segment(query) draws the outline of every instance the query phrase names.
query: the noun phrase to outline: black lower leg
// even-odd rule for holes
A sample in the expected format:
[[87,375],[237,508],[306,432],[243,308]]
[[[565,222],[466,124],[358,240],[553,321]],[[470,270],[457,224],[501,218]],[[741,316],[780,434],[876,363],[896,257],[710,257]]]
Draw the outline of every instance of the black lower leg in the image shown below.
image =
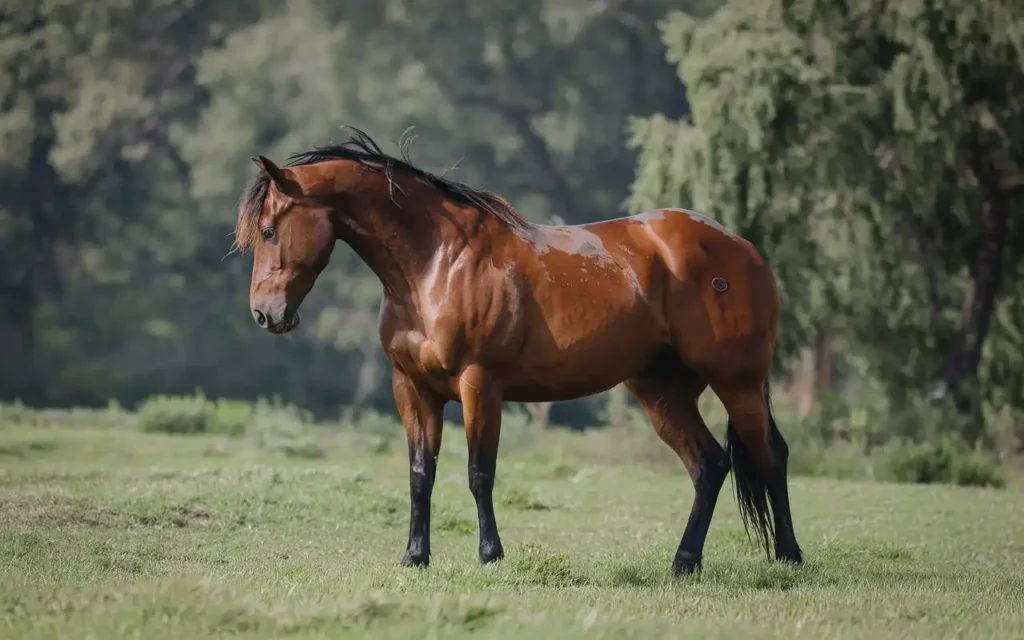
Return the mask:
[[776,458],[776,468],[767,483],[767,491],[772,506],[775,536],[775,554],[777,560],[800,564],[802,560],[802,553],[795,536],[788,493],[788,467],[789,449],[773,418],[770,423],[772,442]]
[[487,564],[502,559],[504,554],[497,528],[493,505],[493,491],[496,467],[496,456],[494,452],[482,451],[480,447],[472,447],[469,453],[469,485],[477,507],[479,526],[479,556],[482,563]]
[[689,574],[701,569],[703,549],[720,491],[728,474],[730,467],[729,458],[716,442],[716,448],[706,453],[702,459],[694,481],[695,495],[689,518],[673,563],[673,572],[678,575]]
[[425,566],[429,565],[430,547],[430,519],[431,497],[436,468],[436,459],[424,450],[422,446],[410,443],[410,494],[411,502],[409,534],[407,548],[402,564],[406,566]]

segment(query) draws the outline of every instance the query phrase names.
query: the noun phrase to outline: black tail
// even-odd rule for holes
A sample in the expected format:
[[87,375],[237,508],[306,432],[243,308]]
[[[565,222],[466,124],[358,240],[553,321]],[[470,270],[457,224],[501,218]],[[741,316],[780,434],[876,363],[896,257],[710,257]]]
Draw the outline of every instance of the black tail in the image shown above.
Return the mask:
[[[764,548],[770,560],[773,556],[775,533],[770,510],[770,501],[768,493],[768,479],[736,431],[731,419],[727,425],[726,440],[726,451],[731,461],[736,497],[745,531],[750,539]],[[764,390],[764,396],[768,412],[771,432],[770,440],[777,456],[782,453],[779,449],[780,445],[785,446],[772,415],[769,385],[766,379]]]

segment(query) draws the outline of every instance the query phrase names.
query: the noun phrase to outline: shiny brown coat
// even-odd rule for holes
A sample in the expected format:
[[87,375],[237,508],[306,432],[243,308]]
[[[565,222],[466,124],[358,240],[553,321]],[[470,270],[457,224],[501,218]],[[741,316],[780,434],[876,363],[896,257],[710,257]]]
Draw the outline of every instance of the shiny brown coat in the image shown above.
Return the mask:
[[[262,156],[254,160],[261,170],[247,189],[240,208],[236,244],[255,248],[249,304],[256,323],[276,334],[298,327],[298,310],[340,239],[352,247],[380,279],[384,293],[380,314],[380,341],[393,369],[394,400],[406,426],[410,450],[411,529],[404,564],[425,565],[429,562],[430,498],[441,440],[442,411],[449,400],[462,403],[469,454],[469,483],[479,511],[481,561],[503,558],[492,499],[503,401],[559,401],[594,394],[624,382],[646,408],[658,434],[679,456],[696,486],[694,504],[672,568],[682,574],[698,569],[718,494],[730,469],[734,472],[742,515],[767,549],[773,541],[777,559],[801,562],[790,513],[786,476],[787,448],[771,414],[766,388],[778,325],[778,297],[773,272],[751,244],[705,216],[684,209],[661,209],[640,215],[577,226],[547,226],[528,223],[500,196],[437,177],[386,155],[359,131],[349,143],[295,156],[290,167],[280,168]],[[697,410],[697,399],[709,385],[729,414],[726,450],[711,435]]]

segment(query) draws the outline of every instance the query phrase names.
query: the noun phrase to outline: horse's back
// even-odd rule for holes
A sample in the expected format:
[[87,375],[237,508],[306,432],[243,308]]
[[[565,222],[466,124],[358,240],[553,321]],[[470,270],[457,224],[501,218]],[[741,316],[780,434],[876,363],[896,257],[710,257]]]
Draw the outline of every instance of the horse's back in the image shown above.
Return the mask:
[[[545,226],[536,228],[530,244],[545,275],[545,283],[535,282],[538,287],[557,291],[550,301],[560,308],[573,298],[575,308],[600,307],[596,315],[614,314],[617,309],[643,303],[651,307],[655,324],[667,326],[670,317],[683,313],[701,313],[707,316],[722,316],[711,320],[716,336],[728,332],[773,331],[777,311],[776,284],[770,268],[751,243],[710,218],[686,209],[659,209],[631,216],[575,226]],[[754,327],[760,319],[773,326]]]
[[[750,242],[713,219],[695,211],[678,208],[667,208],[653,210],[630,216],[592,223],[580,227],[601,235],[630,235],[635,239],[646,238],[650,247],[664,253],[667,249],[668,253],[680,252],[692,257],[700,253],[711,259],[734,260],[751,260],[760,264],[764,261]],[[666,253],[665,258],[672,257]]]

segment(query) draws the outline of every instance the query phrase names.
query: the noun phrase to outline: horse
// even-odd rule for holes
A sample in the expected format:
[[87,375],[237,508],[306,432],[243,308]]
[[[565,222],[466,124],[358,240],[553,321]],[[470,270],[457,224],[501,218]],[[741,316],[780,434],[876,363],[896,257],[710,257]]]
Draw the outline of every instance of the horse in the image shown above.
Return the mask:
[[[244,189],[239,205],[233,250],[254,250],[248,303],[255,324],[272,334],[286,334],[300,325],[299,307],[328,263],[338,239],[349,245],[380,280],[383,292],[379,315],[379,340],[391,367],[394,400],[407,434],[409,462],[410,509],[408,538],[402,566],[429,566],[431,497],[442,438],[442,412],[448,401],[461,403],[468,449],[468,483],[478,513],[479,561],[487,565],[505,557],[492,501],[504,402],[564,401],[602,392],[623,383],[645,409],[657,434],[679,457],[695,487],[692,507],[671,568],[676,576],[701,570],[705,542],[722,485],[732,470],[736,496],[747,537],[779,562],[802,563],[802,553],[795,536],[787,485],[788,447],[773,418],[768,382],[777,336],[779,301],[774,273],[750,242],[703,215],[684,209],[667,209],[575,226],[541,225],[527,220],[502,196],[415,167],[403,146],[398,158],[387,154],[364,132],[352,126],[348,141],[292,154],[281,168],[262,155],[252,158],[259,170]],[[710,432],[698,410],[698,397],[710,386],[729,414],[724,448]]]

